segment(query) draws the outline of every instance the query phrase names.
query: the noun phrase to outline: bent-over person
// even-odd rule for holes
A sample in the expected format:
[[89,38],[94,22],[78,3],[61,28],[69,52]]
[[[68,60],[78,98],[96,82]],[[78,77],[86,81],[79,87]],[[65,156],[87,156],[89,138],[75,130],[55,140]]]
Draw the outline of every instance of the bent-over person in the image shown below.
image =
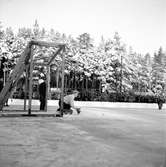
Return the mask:
[[[74,90],[71,94],[64,96],[63,109],[63,113],[60,114],[62,114],[62,117],[64,112],[65,114],[68,113],[72,114],[73,113],[73,109],[75,109],[77,112],[77,114],[80,114],[80,108],[75,107],[74,103],[74,99],[78,96],[79,92],[76,90]],[[60,111],[61,109],[61,100],[59,100],[59,107],[57,111]]]

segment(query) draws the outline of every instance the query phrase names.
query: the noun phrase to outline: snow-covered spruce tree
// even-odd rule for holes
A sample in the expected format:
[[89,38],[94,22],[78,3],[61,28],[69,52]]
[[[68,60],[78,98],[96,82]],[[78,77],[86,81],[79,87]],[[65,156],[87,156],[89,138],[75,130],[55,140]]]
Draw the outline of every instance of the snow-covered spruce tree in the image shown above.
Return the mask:
[[[77,39],[77,41],[73,41],[73,47],[72,52],[75,52],[74,59],[76,59],[79,64],[79,65],[75,66],[77,67],[77,72],[78,70],[80,74],[79,79],[79,80],[82,84],[81,85],[81,90],[86,90],[81,92],[87,93],[86,94],[87,96],[88,88],[95,89],[96,89],[96,59],[95,48],[93,45],[93,41],[89,34],[87,33],[83,33],[85,34],[81,34]],[[94,94],[92,90],[91,92],[92,99],[94,95]]]
[[152,68],[153,81],[152,81],[154,85],[155,85],[159,83],[163,85],[165,85],[164,80],[165,82],[165,76],[166,70],[165,59],[166,59],[165,57],[166,55],[165,55],[163,50],[162,47],[160,47],[158,53],[155,53],[154,56]]
[[30,28],[22,27],[24,28],[19,28],[18,30],[17,37],[19,38],[23,38],[25,40],[30,40],[32,38],[33,34],[32,30]]
[[142,72],[144,77],[143,80],[145,84],[144,85],[144,91],[147,92],[152,92],[152,59],[149,53],[148,53],[143,57],[142,58]]
[[118,33],[115,33],[114,37],[113,39],[105,40],[102,38],[101,42],[98,48],[98,53],[100,56],[101,65],[100,66],[100,71],[101,77],[103,80],[103,84],[104,82],[107,86],[107,89],[109,89],[109,91],[117,92],[117,93],[126,91],[131,88],[130,78],[129,76],[131,72],[130,68],[130,61],[127,56],[126,49],[126,47],[122,41],[121,41]]
[[3,28],[1,20],[0,23],[0,41],[4,39],[4,33],[5,35]]

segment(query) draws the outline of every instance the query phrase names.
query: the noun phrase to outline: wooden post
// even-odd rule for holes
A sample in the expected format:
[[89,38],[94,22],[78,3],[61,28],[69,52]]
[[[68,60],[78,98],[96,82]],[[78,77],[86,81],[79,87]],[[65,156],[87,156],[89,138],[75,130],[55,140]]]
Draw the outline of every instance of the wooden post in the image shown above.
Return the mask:
[[3,82],[3,86],[5,86],[6,80],[6,68],[5,66],[3,70],[4,76],[4,77],[3,80],[4,78]]
[[31,111],[32,101],[32,80],[33,74],[32,76],[33,68],[33,55],[32,50],[33,52],[33,47],[32,45],[30,52],[30,70],[29,83],[29,103],[28,114],[31,115]]
[[50,91],[51,91],[50,86],[50,76],[51,70],[50,72],[50,67],[49,65],[48,72],[48,99],[52,98],[51,97],[50,94],[51,96]]
[[26,79],[25,77],[25,82],[24,95],[24,111],[26,111],[26,102],[27,98],[28,86],[28,67],[27,65],[25,70],[27,71],[25,71],[26,75],[25,74]]
[[62,98],[60,97],[59,96],[60,96],[59,89],[59,67],[57,67],[56,76],[56,85],[58,96],[58,99]]
[[67,86],[68,76],[67,73],[64,77],[64,84],[65,82],[64,90],[66,94],[67,91]]
[[57,68],[56,77],[56,85],[58,91],[59,85],[59,67]]
[[45,108],[46,113],[47,112],[48,106],[48,100],[50,96],[49,97],[50,87],[50,67],[48,64],[47,69],[47,74],[46,81],[47,79],[46,86],[46,92],[45,105],[46,103]]
[[[64,53],[60,54],[62,55],[62,74],[61,81],[62,79],[61,84],[61,108],[60,106],[61,110],[60,111],[62,117],[63,115],[63,109],[64,95],[64,70],[65,58],[65,54]],[[63,52],[65,52],[65,46],[63,49]]]

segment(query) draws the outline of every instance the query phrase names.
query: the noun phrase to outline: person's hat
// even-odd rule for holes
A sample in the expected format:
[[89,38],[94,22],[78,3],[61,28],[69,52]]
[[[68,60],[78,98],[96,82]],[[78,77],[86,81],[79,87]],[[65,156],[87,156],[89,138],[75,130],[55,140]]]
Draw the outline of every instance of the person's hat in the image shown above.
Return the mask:
[[43,77],[46,76],[42,73],[39,74],[41,79]]
[[42,73],[40,75],[39,73],[39,78],[45,80],[46,80],[46,76]]
[[39,84],[43,83],[45,81],[43,79],[39,79]]
[[79,91],[75,90],[74,89],[73,94],[79,93]]

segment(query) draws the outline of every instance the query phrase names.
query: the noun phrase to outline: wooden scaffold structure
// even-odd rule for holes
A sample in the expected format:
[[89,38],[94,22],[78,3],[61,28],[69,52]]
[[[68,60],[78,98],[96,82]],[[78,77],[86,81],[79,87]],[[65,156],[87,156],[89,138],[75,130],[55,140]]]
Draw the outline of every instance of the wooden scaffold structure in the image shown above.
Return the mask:
[[[64,92],[64,80],[65,52],[65,44],[57,43],[33,40],[28,43],[28,44],[18,61],[18,62],[13,70],[10,75],[4,87],[0,93],[0,111],[2,111],[6,101],[7,101],[11,94],[18,81],[19,80],[21,75],[25,72],[26,76],[25,84],[24,97],[24,111],[26,111],[27,109],[27,103],[26,105],[27,98],[27,94],[28,92],[28,115],[32,115],[32,81],[33,73],[34,59],[33,50],[34,46],[45,47],[49,47],[58,48],[51,58],[49,60],[47,63],[43,63],[42,66],[44,66],[47,68],[47,72],[46,79],[47,80],[46,85],[46,104],[45,111],[47,111],[47,101],[49,97],[50,77],[50,68],[51,64],[54,60],[57,55],[60,55],[61,59],[62,78],[61,89],[61,97],[60,95],[61,101],[61,114],[63,110]],[[29,78],[29,83],[28,81]]]

